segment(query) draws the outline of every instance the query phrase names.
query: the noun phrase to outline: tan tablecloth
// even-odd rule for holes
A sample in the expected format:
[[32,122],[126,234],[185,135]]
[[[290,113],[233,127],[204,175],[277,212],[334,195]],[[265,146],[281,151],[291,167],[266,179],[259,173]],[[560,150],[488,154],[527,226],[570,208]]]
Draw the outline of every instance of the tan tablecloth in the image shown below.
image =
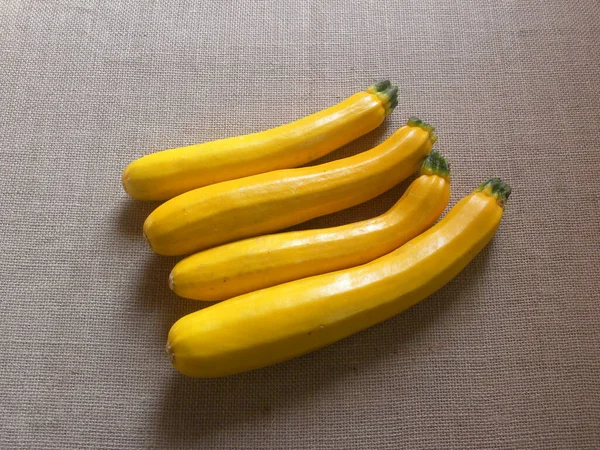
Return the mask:
[[[359,1],[193,1],[3,0],[0,4],[0,247],[2,256],[0,292],[0,449],[119,449],[351,449],[600,449],[600,229],[598,212],[600,189],[600,4],[596,2],[480,0],[393,2]],[[497,238],[459,277],[434,296],[400,316],[331,347],[278,366],[225,379],[195,380],[178,376],[164,356],[165,333],[177,318],[201,306],[172,295],[165,280],[176,259],[153,256],[141,236],[141,223],[154,206],[132,202],[121,189],[120,172],[129,161],[156,150],[260,130],[295,119],[332,104],[384,77],[400,84],[400,105],[381,129],[324,159],[340,158],[374,146],[414,114],[437,125],[439,148],[453,164],[453,204],[488,176],[501,176],[514,188]],[[368,203],[304,226],[328,226],[377,215],[393,204],[406,184]]]

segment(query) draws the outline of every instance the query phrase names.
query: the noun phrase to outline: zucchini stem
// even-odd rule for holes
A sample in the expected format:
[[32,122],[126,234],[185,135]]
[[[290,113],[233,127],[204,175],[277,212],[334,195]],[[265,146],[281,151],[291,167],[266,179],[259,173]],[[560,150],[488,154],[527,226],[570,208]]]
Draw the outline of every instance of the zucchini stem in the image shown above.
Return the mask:
[[393,86],[389,80],[381,80],[368,87],[367,92],[371,93],[377,96],[383,104],[386,112],[386,116],[390,115],[398,104],[398,98],[397,100],[398,91],[398,87],[394,85]]
[[437,135],[434,133],[435,127],[428,123],[423,121],[415,116],[411,116],[407,122],[407,126],[419,127],[428,132],[429,132],[432,143],[435,143],[437,140]]
[[421,167],[420,174],[423,175],[436,175],[441,177],[445,179],[450,183],[450,167],[447,161],[439,152],[434,150],[426,157]]
[[499,178],[495,177],[496,178],[490,178],[485,181],[479,185],[475,192],[481,192],[494,198],[495,198],[500,206],[503,207],[508,199],[512,191],[510,186]]

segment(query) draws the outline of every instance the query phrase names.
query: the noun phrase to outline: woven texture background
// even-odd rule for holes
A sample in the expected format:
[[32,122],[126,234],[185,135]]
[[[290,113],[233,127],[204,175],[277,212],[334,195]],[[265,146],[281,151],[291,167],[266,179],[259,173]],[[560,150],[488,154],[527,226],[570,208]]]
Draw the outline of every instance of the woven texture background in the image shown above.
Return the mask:
[[[298,1],[72,0],[43,1],[3,0],[0,4],[0,255],[0,361],[0,448],[247,449],[600,449],[600,182],[600,3],[595,1],[530,0],[383,1]],[[164,354],[165,335],[175,319],[201,306],[175,297],[168,289],[167,276],[176,259],[153,256],[141,236],[141,223],[155,205],[131,201],[121,189],[121,170],[133,159],[153,151],[269,128],[329,106],[383,77],[400,84],[400,105],[381,128],[324,159],[338,158],[371,148],[414,114],[437,125],[439,148],[453,164],[453,204],[488,176],[501,176],[514,190],[497,237],[460,276],[435,295],[400,316],[328,348],[278,366],[225,379],[197,380],[183,378],[172,369]],[[407,183],[365,204],[303,225],[326,226],[371,217],[389,208]]]

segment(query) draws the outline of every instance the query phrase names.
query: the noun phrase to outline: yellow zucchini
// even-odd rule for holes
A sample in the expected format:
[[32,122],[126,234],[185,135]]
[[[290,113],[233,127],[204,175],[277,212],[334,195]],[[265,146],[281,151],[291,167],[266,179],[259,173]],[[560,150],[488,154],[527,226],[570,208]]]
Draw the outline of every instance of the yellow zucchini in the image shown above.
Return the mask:
[[356,223],[325,229],[307,230],[260,236],[209,249],[191,256],[179,262],[172,271],[169,280],[169,285],[174,292],[183,297],[207,301],[218,301],[285,282],[360,265],[390,252],[430,227],[437,219],[446,207],[450,197],[449,167],[444,158],[437,152],[432,152],[425,160],[421,168],[421,176],[411,183],[399,201],[386,213],[378,217]]
[[298,280],[235,297],[183,317],[172,326],[168,336],[167,351],[175,368],[183,374],[195,377],[216,377],[234,374],[267,366],[301,355],[337,341],[385,320],[405,310],[435,292],[459,273],[484,247],[493,237],[500,223],[504,204],[510,193],[510,188],[498,179],[490,179],[482,184],[475,192],[459,201],[440,222],[395,251],[361,266]]
[[184,193],[162,204],[149,215],[144,224],[144,234],[154,252],[164,255],[183,255],[239,239],[260,235],[275,231],[364,202],[386,191],[418,170],[423,160],[431,151],[435,137],[432,127],[416,119],[411,119],[407,125],[399,129],[380,145],[368,151],[346,158],[315,166],[275,171],[215,184]]
[[336,105],[288,124],[260,132],[157,152],[138,159],[127,166],[122,175],[123,187],[131,197],[140,200],[166,200],[187,191],[219,182],[285,168],[296,167],[318,158],[354,140],[378,127],[397,105],[397,88],[386,80],[372,85],[365,91],[357,93]]

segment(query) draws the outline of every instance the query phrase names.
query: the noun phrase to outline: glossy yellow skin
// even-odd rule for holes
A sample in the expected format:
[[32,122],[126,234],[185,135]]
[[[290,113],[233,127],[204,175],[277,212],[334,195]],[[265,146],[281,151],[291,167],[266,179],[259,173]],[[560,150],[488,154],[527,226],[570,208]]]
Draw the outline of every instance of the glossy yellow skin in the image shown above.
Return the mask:
[[235,242],[197,253],[179,262],[171,272],[169,283],[174,292],[183,297],[207,301],[218,301],[285,282],[364,264],[397,248],[430,227],[442,213],[450,199],[450,181],[440,175],[420,175],[408,188],[400,200],[386,213],[378,217],[356,223],[325,229],[307,230],[268,235]]
[[337,341],[385,320],[407,309],[436,291],[458,274],[483,248],[493,237],[500,223],[503,209],[497,200],[483,192],[477,192],[465,197],[437,224],[395,251],[361,266],[294,281],[233,298],[188,315],[176,322],[169,332],[167,349],[175,368],[183,374],[195,377],[220,377],[268,366],[306,353]]
[[127,166],[122,176],[123,187],[130,196],[139,200],[166,200],[188,191],[215,183],[279,169],[295,167],[316,159],[340,147],[377,128],[387,116],[384,101],[374,93],[360,92],[334,106],[291,123],[260,132],[153,153],[136,160]]
[[211,185],[182,194],[164,203],[149,215],[144,224],[144,234],[154,252],[164,255],[183,255],[240,239],[269,233],[327,214],[353,206],[373,198],[386,191],[418,170],[425,156],[430,153],[432,146],[429,132],[417,126],[406,126],[399,129],[380,145],[370,150],[354,156],[315,166],[275,171]]

